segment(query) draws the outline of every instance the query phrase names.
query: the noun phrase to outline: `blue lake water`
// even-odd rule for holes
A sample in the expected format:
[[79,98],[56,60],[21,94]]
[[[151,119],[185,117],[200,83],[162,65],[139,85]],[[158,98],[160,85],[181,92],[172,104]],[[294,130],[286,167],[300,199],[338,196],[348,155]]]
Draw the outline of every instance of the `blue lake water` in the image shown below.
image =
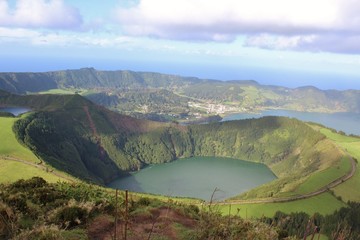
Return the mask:
[[24,113],[28,112],[32,109],[20,107],[0,107],[0,112],[7,112],[11,113],[16,116],[17,116]]
[[222,121],[237,120],[242,119],[255,118],[259,118],[265,116],[284,116],[298,119],[304,121],[309,121],[319,123],[323,125],[334,129],[343,131],[348,134],[353,134],[360,135],[360,114],[356,113],[324,113],[304,112],[285,110],[268,110],[258,113],[242,113],[234,114],[224,117]]
[[208,157],[194,157],[192,158],[180,159],[170,163],[153,165],[131,174],[131,176],[118,179],[108,185],[109,187],[132,191],[159,194],[169,196],[178,196],[199,198],[209,201],[215,189],[217,189],[214,195],[213,201],[222,200],[239,194],[262,184],[276,179],[276,177],[266,165],[228,158]]

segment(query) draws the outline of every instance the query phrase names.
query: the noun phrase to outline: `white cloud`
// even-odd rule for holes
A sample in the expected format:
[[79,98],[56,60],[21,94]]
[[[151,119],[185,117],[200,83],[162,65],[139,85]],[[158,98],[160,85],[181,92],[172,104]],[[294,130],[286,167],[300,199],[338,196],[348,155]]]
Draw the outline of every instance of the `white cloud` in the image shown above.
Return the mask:
[[326,48],[316,44],[329,35],[339,36],[338,41],[342,38],[351,43],[352,47],[360,49],[360,43],[354,45],[353,37],[360,35],[360,1],[356,0],[253,0],[212,0],[140,0],[138,5],[127,8],[117,8],[116,13],[117,20],[125,33],[131,35],[180,40],[198,40],[227,42],[235,40],[239,36],[248,35],[247,46],[251,46],[280,49],[316,49],[320,51],[332,51],[330,47]]
[[255,35],[247,38],[245,42],[245,46],[254,47],[256,47],[268,49],[275,49],[279,50],[290,49],[296,49],[300,46],[313,43],[316,39],[317,38],[315,35],[295,36],[276,36],[268,34],[262,34],[258,35]]
[[110,35],[106,36],[99,36],[85,33],[81,34],[74,34],[54,33],[52,32],[46,33],[34,30],[25,29],[19,28],[6,28],[0,27],[0,43],[23,43],[35,45],[62,46],[78,46],[85,47],[89,46],[96,47],[110,47],[119,48],[131,45],[137,42],[135,38],[124,36],[117,36],[115,37]]
[[14,9],[10,8],[6,0],[0,0],[0,26],[5,27],[39,28],[71,29],[78,29],[82,24],[82,18],[79,12],[76,8],[67,5],[61,0],[17,0]]

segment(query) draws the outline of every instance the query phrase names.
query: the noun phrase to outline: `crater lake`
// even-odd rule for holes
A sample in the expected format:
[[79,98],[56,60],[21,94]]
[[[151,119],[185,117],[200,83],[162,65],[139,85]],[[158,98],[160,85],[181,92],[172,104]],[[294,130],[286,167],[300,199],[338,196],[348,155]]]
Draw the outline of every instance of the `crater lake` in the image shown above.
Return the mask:
[[198,198],[209,201],[214,192],[213,201],[220,201],[240,194],[260,185],[276,179],[276,177],[266,165],[252,162],[235,159],[218,157],[193,157],[178,160],[168,163],[153,165],[147,167],[137,172],[131,173],[131,176],[120,178],[109,184],[109,187],[126,190],[171,196],[189,197]]

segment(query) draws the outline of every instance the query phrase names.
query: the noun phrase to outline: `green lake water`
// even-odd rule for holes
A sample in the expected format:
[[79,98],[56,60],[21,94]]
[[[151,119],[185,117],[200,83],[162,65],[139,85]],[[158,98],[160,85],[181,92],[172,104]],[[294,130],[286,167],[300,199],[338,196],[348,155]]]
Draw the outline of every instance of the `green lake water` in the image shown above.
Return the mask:
[[266,165],[234,159],[213,157],[194,157],[192,158],[180,159],[169,163],[153,165],[131,174],[131,176],[118,179],[111,183],[109,187],[121,189],[123,190],[127,189],[131,191],[142,192],[172,196],[194,197],[206,200],[210,200],[213,192],[217,189],[214,195],[214,200],[219,201],[239,194],[260,185],[276,179],[276,177]]

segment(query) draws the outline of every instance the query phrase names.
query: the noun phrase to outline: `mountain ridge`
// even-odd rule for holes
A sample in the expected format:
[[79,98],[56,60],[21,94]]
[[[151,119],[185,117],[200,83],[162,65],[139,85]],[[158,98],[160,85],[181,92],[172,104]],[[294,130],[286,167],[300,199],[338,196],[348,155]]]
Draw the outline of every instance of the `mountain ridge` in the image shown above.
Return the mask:
[[[291,88],[269,85],[262,85],[253,80],[239,80],[225,81],[204,79],[151,72],[138,72],[126,70],[110,71],[100,71],[93,68],[81,68],[83,69],[32,73],[0,73],[0,89],[17,94],[26,94],[43,92],[47,93],[52,90],[57,89],[74,93],[78,92],[100,105],[119,112],[134,116],[159,115],[154,119],[163,119],[176,120],[190,118],[194,119],[200,115],[213,114],[213,115],[236,112],[257,111],[268,109],[281,109],[312,112],[360,112],[360,90],[324,90],[311,86]],[[213,104],[217,105],[215,111]],[[166,107],[162,106],[165,102]]]

